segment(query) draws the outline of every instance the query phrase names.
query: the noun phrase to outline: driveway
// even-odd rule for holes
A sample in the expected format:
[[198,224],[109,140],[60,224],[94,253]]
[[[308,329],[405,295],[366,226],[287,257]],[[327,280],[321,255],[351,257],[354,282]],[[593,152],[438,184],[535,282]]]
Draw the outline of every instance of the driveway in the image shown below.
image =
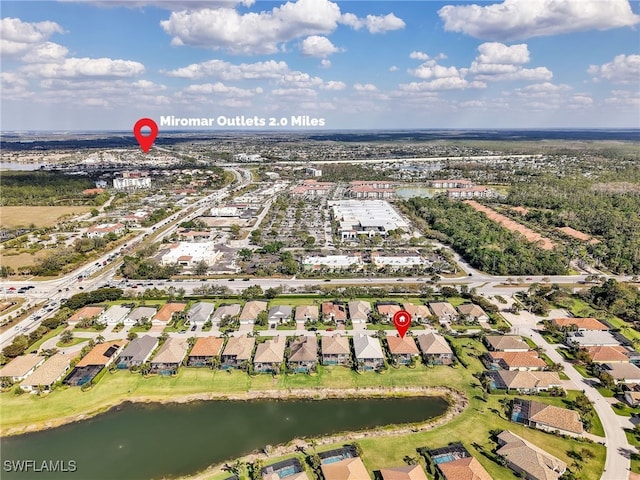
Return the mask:
[[609,402],[574,369],[572,364],[568,362],[538,333],[533,330],[541,319],[527,312],[522,312],[518,315],[503,312],[504,317],[513,325],[512,333],[525,336],[531,339],[542,348],[552,361],[563,365],[564,372],[577,387],[582,390],[592,403],[603,425],[605,433],[607,450],[604,471],[600,480],[625,480],[629,478],[630,468],[630,453],[634,450],[629,445],[619,417],[614,413]]

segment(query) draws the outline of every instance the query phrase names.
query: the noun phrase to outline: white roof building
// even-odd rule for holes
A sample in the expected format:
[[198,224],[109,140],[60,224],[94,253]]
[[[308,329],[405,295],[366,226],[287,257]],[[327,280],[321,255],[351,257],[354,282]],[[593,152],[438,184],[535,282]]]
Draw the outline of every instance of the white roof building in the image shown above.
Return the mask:
[[383,256],[373,252],[371,256],[372,263],[377,267],[387,266],[397,268],[403,267],[424,266],[428,265],[430,262],[418,255],[396,256]]
[[97,321],[104,324],[111,325],[116,325],[119,323],[124,323],[125,319],[127,316],[130,310],[129,308],[119,305],[114,305],[107,309],[98,317]]
[[214,264],[222,254],[214,248],[214,244],[210,242],[179,242],[170,245],[168,253],[163,254],[161,264],[168,265],[177,263],[182,266],[190,267],[203,260],[210,266]]
[[303,259],[303,265],[307,267],[316,268],[323,266],[334,268],[347,268],[353,265],[361,267],[364,263],[360,255],[330,255],[328,256],[308,256]]
[[389,231],[398,229],[409,230],[409,225],[393,207],[387,201],[377,200],[343,200],[341,201],[331,201],[327,203],[332,207],[334,218],[340,223],[340,227],[342,240],[349,239],[354,239],[361,235],[373,236],[377,234],[385,237]]

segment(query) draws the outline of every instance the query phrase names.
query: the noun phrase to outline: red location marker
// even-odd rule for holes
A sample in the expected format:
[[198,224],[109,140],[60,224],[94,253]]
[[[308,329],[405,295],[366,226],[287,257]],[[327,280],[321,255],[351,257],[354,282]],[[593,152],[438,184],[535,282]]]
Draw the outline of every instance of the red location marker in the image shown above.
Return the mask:
[[[133,130],[133,132],[143,152],[146,153],[149,151],[155,140],[157,136],[158,132],[158,127],[155,121],[151,119],[147,118],[142,118],[135,123]],[[142,135],[142,129],[147,126],[151,131],[149,135]]]
[[394,314],[393,322],[401,338],[404,337],[411,324],[412,319],[410,314],[404,310],[400,310]]

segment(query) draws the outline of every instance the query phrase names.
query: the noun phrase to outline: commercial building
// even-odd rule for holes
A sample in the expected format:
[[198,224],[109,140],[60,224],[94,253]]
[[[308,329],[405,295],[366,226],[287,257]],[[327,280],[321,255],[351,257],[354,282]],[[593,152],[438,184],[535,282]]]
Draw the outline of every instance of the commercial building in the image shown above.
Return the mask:
[[123,233],[125,229],[124,225],[120,223],[102,223],[104,224],[95,225],[88,228],[86,233],[87,237],[91,238],[102,237],[108,234],[112,233],[116,235],[119,235]]
[[330,269],[340,269],[352,267],[363,268],[364,263],[360,254],[356,255],[339,255],[317,256],[309,256],[304,258],[302,262],[305,269],[319,269],[323,267]]
[[161,261],[162,265],[166,265],[177,264],[184,267],[190,268],[203,261],[210,266],[214,264],[221,256],[221,252],[215,249],[215,245],[211,242],[180,242],[169,244],[168,249],[161,257]]
[[329,201],[328,204],[332,209],[334,219],[339,222],[340,228],[339,228],[342,241],[356,239],[361,236],[371,237],[378,235],[385,237],[392,230],[396,230],[401,229],[405,231],[409,230],[410,226],[392,206],[388,202],[381,200],[369,200],[365,201],[355,200],[345,200],[341,201]]

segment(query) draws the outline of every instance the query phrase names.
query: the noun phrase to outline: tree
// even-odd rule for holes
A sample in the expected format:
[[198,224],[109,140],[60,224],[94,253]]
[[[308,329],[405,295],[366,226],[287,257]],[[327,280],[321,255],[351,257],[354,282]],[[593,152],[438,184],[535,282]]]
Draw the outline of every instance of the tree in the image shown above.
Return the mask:
[[68,344],[71,343],[74,337],[73,333],[69,330],[64,330],[60,335],[60,342],[64,344]]
[[256,319],[256,325],[261,326],[266,326],[268,322],[268,312],[263,310],[264,311],[259,312]]
[[137,338],[138,336],[139,335],[135,332],[132,332],[130,331],[127,336],[127,340],[131,341]]
[[96,337],[95,341],[97,344],[101,344],[105,342],[106,338],[101,334]]
[[238,251],[238,255],[242,261],[250,261],[253,255],[253,250],[247,248],[243,248]]
[[202,276],[202,275],[206,275],[209,267],[208,263],[204,260],[200,260],[202,261],[197,262],[195,266],[194,267],[194,274]]
[[232,236],[233,239],[235,240],[239,239],[241,230],[241,227],[237,224],[232,224],[230,228],[230,232]]
[[265,294],[264,293],[262,289],[263,288],[258,285],[251,285],[251,286],[247,288],[242,292],[241,297],[246,300],[254,299],[257,298],[261,297]]

